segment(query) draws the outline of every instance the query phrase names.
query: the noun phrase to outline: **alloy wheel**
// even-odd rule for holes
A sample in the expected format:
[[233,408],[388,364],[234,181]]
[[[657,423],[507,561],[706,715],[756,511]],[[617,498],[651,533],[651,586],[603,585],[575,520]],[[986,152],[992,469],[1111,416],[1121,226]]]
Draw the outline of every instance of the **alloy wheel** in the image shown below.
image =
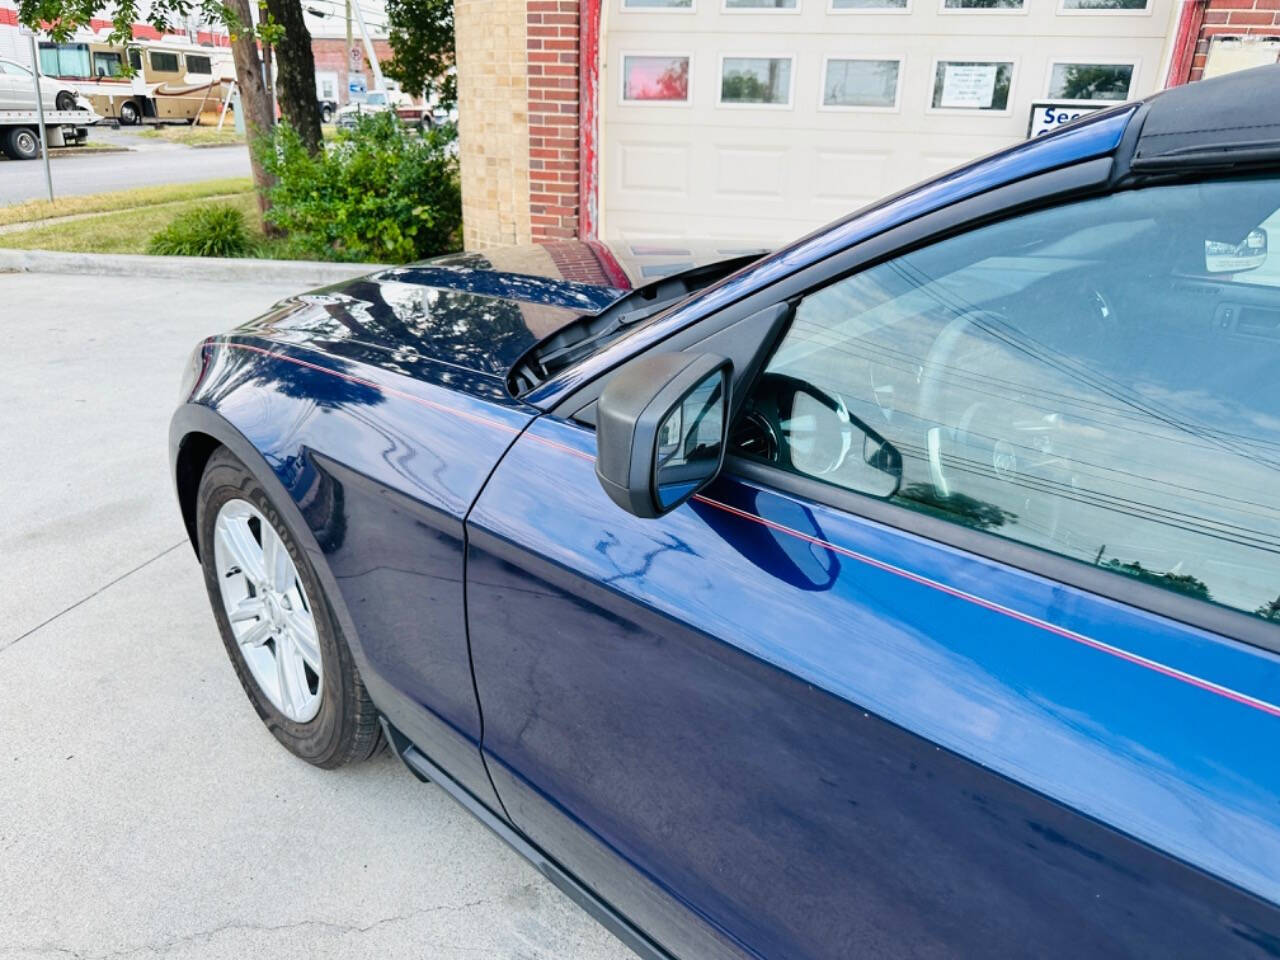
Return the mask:
[[256,507],[243,499],[231,499],[220,508],[214,527],[214,560],[223,606],[243,658],[260,690],[278,711],[294,722],[305,723],[314,718],[320,709],[323,689],[323,665],[315,618],[295,565],[279,535]]

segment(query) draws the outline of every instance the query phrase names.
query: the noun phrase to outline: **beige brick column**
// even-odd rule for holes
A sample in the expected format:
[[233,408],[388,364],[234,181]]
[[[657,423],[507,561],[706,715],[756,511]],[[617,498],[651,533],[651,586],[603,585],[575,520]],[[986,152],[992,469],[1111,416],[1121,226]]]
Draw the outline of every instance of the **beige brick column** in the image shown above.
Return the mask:
[[529,170],[529,146],[526,29],[526,0],[455,0],[456,51],[459,86],[459,141],[465,248],[469,250],[504,244],[525,243],[531,241]]

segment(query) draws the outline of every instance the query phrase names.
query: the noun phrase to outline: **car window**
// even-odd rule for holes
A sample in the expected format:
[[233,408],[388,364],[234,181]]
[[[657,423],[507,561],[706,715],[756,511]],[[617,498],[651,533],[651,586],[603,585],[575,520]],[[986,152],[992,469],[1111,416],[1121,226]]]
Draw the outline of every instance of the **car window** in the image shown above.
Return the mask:
[[31,75],[27,69],[19,65],[7,62],[0,61],[0,72],[19,77],[30,79]]
[[866,269],[805,297],[734,426],[734,452],[804,476],[1029,545],[1193,597],[1280,622],[1280,289],[1270,277],[1277,268],[1268,233],[1280,220],[1280,179],[1256,178],[1130,191],[1041,211],[970,231]]
[[187,73],[204,75],[212,73],[212,62],[210,57],[201,55],[187,54],[186,59]]

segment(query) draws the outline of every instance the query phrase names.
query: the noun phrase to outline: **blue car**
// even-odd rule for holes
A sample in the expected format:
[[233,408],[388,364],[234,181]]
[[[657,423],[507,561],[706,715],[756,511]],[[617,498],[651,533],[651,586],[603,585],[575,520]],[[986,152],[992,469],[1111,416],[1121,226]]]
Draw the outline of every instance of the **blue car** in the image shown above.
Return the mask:
[[1046,957],[1280,957],[1280,121],[1280,65],[1198,83],[1098,114],[882,201],[772,254],[716,246],[571,243],[470,253],[393,270],[298,297],[194,350],[171,429],[171,461],[181,508],[229,657],[262,721],[291,753],[324,768],[364,759],[387,743],[415,774],[447,791],[645,958]]

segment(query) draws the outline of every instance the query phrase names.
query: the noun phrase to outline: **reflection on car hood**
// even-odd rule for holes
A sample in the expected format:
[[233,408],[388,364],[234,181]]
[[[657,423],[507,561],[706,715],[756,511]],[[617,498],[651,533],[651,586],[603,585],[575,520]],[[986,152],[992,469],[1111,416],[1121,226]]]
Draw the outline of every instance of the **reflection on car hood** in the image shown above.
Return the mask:
[[625,248],[627,259],[618,258],[613,248],[597,242],[565,241],[551,244],[504,248],[451,256],[384,271],[294,298],[237,331],[283,342],[303,344],[349,360],[383,366],[414,377],[419,363],[425,361],[500,379],[529,347],[582,315],[602,311],[632,288],[667,274],[743,254],[740,249],[714,244]]

